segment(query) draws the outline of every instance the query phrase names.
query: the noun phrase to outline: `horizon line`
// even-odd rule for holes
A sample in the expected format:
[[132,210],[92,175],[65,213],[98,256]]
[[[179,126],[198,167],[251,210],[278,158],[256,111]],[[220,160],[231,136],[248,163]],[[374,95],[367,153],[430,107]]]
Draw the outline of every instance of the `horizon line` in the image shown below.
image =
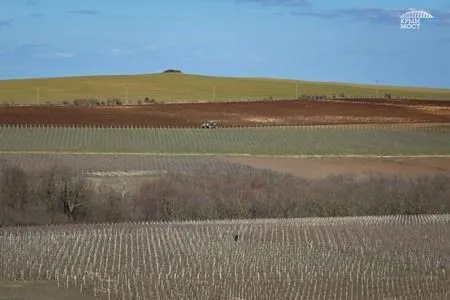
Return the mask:
[[339,81],[325,81],[317,80],[297,79],[289,77],[275,77],[253,76],[246,76],[244,75],[240,76],[204,74],[182,72],[178,73],[166,73],[163,71],[158,72],[148,73],[114,73],[108,74],[104,73],[100,74],[69,75],[63,76],[53,76],[49,77],[45,76],[18,77],[5,79],[0,78],[0,82],[9,81],[41,80],[64,79],[78,78],[95,77],[127,77],[153,75],[183,75],[205,77],[225,78],[236,79],[254,79],[269,80],[288,81],[308,83],[316,83],[344,85],[373,86],[385,87],[402,88],[427,89],[436,90],[446,90],[450,91],[450,87],[441,87],[419,86],[398,85],[386,84],[380,84],[378,80],[372,83],[351,82]]

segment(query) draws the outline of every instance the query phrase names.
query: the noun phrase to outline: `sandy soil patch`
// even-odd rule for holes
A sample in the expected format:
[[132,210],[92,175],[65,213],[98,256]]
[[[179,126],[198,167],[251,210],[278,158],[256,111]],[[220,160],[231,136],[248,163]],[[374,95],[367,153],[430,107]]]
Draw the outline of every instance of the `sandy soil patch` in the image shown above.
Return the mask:
[[412,178],[427,175],[441,174],[450,176],[450,158],[271,158],[249,157],[230,157],[225,159],[231,162],[248,165],[255,168],[268,169],[279,172],[287,173],[306,178],[313,179],[323,178],[332,175],[336,175],[348,173],[353,173],[359,175],[363,175],[369,173],[378,173],[388,175],[399,175]]

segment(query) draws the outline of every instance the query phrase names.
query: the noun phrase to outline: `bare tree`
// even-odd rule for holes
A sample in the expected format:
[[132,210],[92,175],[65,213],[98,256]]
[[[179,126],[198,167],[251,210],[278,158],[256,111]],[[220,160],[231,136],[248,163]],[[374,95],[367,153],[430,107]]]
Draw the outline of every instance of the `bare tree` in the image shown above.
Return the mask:
[[149,220],[160,220],[167,221],[173,219],[173,211],[174,207],[173,198],[174,189],[169,179],[165,178],[154,182],[148,182],[143,184],[141,188],[140,193],[138,200],[138,206],[141,207],[142,211],[144,215],[144,219]]
[[50,216],[50,222],[53,224],[55,221],[55,217],[61,206],[59,197],[61,192],[60,188],[58,171],[55,165],[51,170],[41,173],[39,178],[36,184],[36,194],[40,201],[44,206],[47,212]]
[[28,203],[29,193],[28,181],[28,177],[24,170],[17,166],[6,164],[4,164],[1,169],[0,193],[1,193],[2,204],[16,213],[19,213],[23,211]]
[[130,209],[127,205],[126,201],[126,197],[129,190],[126,185],[122,180],[122,185],[120,190],[118,191],[109,185],[104,183],[99,186],[95,197],[95,201],[91,202],[89,206],[90,216],[95,218],[98,222],[99,219],[103,221],[110,222],[117,222],[127,220],[129,220],[130,216]]
[[64,213],[70,221],[77,221],[81,218],[86,216],[87,212],[87,208],[89,201],[89,190],[87,182],[83,176],[79,175],[75,175],[70,172],[65,172],[61,174],[59,184],[61,191],[59,195],[59,201]]

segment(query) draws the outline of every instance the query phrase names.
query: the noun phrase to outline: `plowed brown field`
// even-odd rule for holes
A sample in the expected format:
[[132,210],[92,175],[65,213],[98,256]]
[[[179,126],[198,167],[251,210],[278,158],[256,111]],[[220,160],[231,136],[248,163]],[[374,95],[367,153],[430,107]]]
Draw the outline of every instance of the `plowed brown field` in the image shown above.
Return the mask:
[[222,126],[287,125],[343,124],[394,123],[414,123],[418,122],[437,123],[445,123],[450,122],[450,101],[419,101],[395,100],[391,101],[381,100],[321,100],[303,101],[286,100],[282,101],[212,103],[158,104],[140,106],[78,107],[65,106],[29,107],[8,107],[0,108],[0,124],[41,125],[68,125],[81,126],[86,125],[109,126],[140,126],[157,127],[161,126],[182,127],[198,127],[203,120],[215,120]]

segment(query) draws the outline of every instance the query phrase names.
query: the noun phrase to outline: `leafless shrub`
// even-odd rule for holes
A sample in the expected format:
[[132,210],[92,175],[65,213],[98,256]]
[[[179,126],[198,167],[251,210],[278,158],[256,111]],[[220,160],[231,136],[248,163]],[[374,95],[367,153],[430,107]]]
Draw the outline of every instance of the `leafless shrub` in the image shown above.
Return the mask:
[[56,216],[60,208],[59,198],[60,192],[59,180],[56,166],[50,170],[46,172],[41,173],[39,178],[36,182],[35,187],[35,194],[39,200],[43,205],[50,218],[50,222],[53,224],[55,221]]
[[109,98],[106,103],[108,105],[122,105],[123,103],[124,102],[120,99],[116,97],[111,97],[113,98]]
[[96,105],[97,106],[101,104],[101,101],[97,99],[91,98],[81,98],[73,100],[73,104],[77,106],[92,106]]
[[333,176],[320,180],[306,180],[265,171],[249,172],[244,171],[225,174],[203,171],[188,176],[168,175],[160,180],[154,181],[143,186],[137,203],[145,213],[145,220],[167,220],[193,218],[197,219],[260,218],[332,216],[349,216],[372,215],[403,214],[449,213],[450,209],[450,180],[446,176],[426,177],[413,180],[392,176],[370,174],[364,179],[348,174]]
[[7,164],[3,164],[1,167],[0,192],[3,206],[5,206],[13,212],[18,213],[25,209],[29,199],[28,186],[28,182],[27,174],[20,168],[16,166]]
[[172,172],[155,179],[151,179],[133,191],[124,184],[114,183],[114,187],[103,184],[96,190],[83,175],[62,167],[55,167],[40,173],[27,173],[19,168],[3,164],[0,182],[0,225],[29,223],[33,224],[79,222],[114,222],[134,220],[159,221],[212,219],[278,218],[411,214],[441,214],[450,212],[450,177],[441,175],[409,179],[401,177],[376,174],[368,174],[364,177],[357,177],[350,173],[318,180],[309,180],[265,170],[258,170],[248,167],[227,168],[219,167],[204,167],[188,172]]
[[60,205],[61,205],[64,213],[70,221],[81,221],[81,219],[87,215],[87,208],[89,200],[89,189],[87,184],[85,180],[82,176],[75,174],[71,174],[70,171],[64,171],[60,174],[58,185],[60,189],[59,197],[58,197]]
[[106,184],[102,184],[94,193],[91,191],[92,195],[93,193],[92,199],[88,204],[88,215],[87,217],[88,221],[97,222],[118,222],[133,219],[133,208],[129,205],[131,204],[128,198],[132,198],[128,194],[129,190],[124,187],[120,193],[117,190]]

